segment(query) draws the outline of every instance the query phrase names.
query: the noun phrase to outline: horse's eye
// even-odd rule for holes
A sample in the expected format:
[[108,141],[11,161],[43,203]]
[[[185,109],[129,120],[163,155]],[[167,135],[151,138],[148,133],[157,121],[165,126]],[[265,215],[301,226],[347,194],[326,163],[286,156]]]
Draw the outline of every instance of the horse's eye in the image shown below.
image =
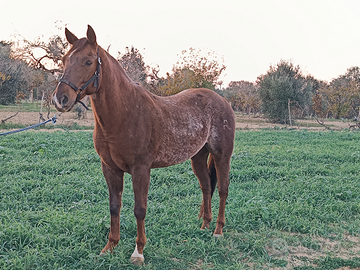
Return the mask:
[[91,66],[92,65],[92,61],[88,60],[87,60],[85,64],[88,66]]

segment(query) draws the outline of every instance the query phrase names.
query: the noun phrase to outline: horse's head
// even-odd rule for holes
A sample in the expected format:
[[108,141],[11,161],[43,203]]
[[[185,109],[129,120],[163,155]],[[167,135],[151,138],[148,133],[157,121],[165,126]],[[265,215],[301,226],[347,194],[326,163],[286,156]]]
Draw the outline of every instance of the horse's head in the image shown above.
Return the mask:
[[96,92],[99,85],[100,68],[101,64],[99,53],[99,46],[97,45],[95,33],[91,26],[88,26],[87,37],[79,39],[66,28],[65,33],[67,41],[72,45],[70,50],[65,55],[62,60],[64,67],[64,73],[57,86],[53,94],[53,102],[57,110],[61,112],[70,111],[76,103],[86,95],[90,95]]

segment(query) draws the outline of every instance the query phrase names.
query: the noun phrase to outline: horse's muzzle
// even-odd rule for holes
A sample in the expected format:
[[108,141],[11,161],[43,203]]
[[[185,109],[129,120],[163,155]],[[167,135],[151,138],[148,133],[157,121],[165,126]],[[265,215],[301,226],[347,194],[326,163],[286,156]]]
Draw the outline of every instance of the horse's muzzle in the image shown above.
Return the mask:
[[73,107],[75,103],[75,100],[73,101],[65,94],[60,95],[58,98],[57,91],[53,94],[53,98],[52,101],[57,111],[62,112],[66,112],[70,111]]

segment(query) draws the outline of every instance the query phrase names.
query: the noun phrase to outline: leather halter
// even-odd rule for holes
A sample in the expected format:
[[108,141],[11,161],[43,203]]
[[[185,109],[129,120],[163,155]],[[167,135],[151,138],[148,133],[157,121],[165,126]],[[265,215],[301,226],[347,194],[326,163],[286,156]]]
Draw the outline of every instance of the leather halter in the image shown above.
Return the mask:
[[100,70],[101,64],[101,60],[99,56],[99,48],[97,48],[97,65],[95,73],[83,86],[79,87],[76,86],[76,85],[69,81],[63,78],[65,74],[62,77],[59,81],[59,85],[60,83],[64,83],[68,85],[77,93],[77,97],[75,103],[75,104],[78,103],[82,104],[87,110],[89,110],[87,106],[81,101],[80,102],[80,97],[83,90],[85,90],[94,80],[94,84],[93,84],[96,89],[98,89],[99,85]]

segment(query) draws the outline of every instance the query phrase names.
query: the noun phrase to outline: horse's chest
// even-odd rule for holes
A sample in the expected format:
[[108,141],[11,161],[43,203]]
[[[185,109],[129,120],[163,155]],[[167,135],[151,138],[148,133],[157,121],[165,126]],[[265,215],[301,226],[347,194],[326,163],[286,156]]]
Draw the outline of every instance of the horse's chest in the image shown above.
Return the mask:
[[124,171],[127,172],[129,171],[129,160],[129,156],[121,150],[122,147],[113,142],[112,141],[103,139],[105,140],[94,140],[95,149],[102,160],[104,162],[109,166],[119,168]]

